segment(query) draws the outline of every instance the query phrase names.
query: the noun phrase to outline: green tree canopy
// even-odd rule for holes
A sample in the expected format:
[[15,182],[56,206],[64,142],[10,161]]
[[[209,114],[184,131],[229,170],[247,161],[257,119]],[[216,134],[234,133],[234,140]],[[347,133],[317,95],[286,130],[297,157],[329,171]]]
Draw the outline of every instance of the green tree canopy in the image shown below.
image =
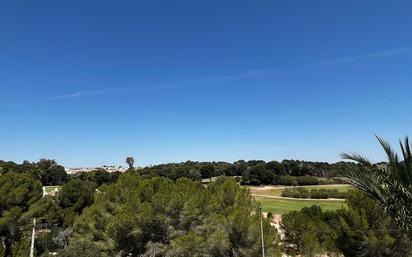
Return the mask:
[[296,245],[298,252],[306,256],[313,256],[320,253],[334,253],[337,255],[342,254],[347,257],[356,257],[360,256],[369,257],[408,257],[412,252],[412,247],[409,240],[402,232],[395,229],[392,219],[387,215],[383,211],[370,197],[360,191],[349,191],[347,202],[348,208],[335,211],[331,211],[323,212],[319,206],[313,206],[309,208],[304,208],[300,211],[296,211],[283,215],[282,220],[283,225],[286,232],[286,242]]
[[[127,172],[120,176],[117,183],[101,187],[99,192],[95,195],[95,203],[85,210],[76,223],[74,241],[86,239],[92,242],[103,252],[108,254],[153,256],[148,254],[158,254],[155,256],[258,256],[260,252],[260,228],[258,206],[247,190],[239,187],[234,180],[221,178],[205,187],[199,182],[195,182],[188,179],[179,179],[175,181],[163,178],[144,179],[134,172]],[[266,250],[271,257],[277,252],[275,241],[276,231],[264,220],[264,227]]]
[[93,204],[93,198],[96,191],[97,186],[94,182],[90,181],[85,181],[78,179],[73,179],[68,183],[63,186],[61,190],[58,194],[58,202],[59,206],[63,209],[64,221],[66,226],[72,225],[75,219],[83,210],[85,208]]
[[4,252],[5,256],[9,256],[11,254],[13,247],[15,252],[24,245],[17,243],[23,235],[21,229],[21,228],[25,226],[27,220],[22,218],[25,212],[27,212],[31,205],[33,204],[41,198],[41,182],[29,174],[19,173],[8,173],[6,174],[0,175],[0,246],[1,244],[0,251]]

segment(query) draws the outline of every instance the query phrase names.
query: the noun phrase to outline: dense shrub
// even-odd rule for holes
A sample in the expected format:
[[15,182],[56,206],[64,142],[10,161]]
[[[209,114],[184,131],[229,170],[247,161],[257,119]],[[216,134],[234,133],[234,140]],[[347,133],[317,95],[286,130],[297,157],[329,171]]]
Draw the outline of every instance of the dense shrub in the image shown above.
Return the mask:
[[340,192],[336,189],[313,189],[311,190],[310,191],[310,198],[315,199],[325,199],[330,198],[345,199],[347,194],[344,192]]
[[393,229],[393,222],[374,201],[359,191],[349,191],[347,200],[348,208],[335,211],[328,211],[324,212],[319,206],[315,206],[286,214],[282,216],[282,226],[285,230],[286,242],[293,246],[292,250],[296,249],[298,253],[304,256],[315,256],[316,254],[328,252],[330,256],[337,256],[356,257],[360,256],[369,257],[408,257],[412,252],[411,239],[407,237],[399,231]]
[[320,180],[319,178],[308,176],[294,176],[287,175],[283,176],[275,176],[272,182],[273,185],[285,185],[289,186],[308,185],[314,185],[327,184],[327,180]]
[[336,189],[309,189],[302,187],[293,187],[295,188],[290,188],[284,189],[281,193],[282,197],[303,198],[319,199],[336,198],[343,199],[346,197],[346,193],[342,192],[340,192]]
[[275,177],[272,184],[277,185],[297,186],[298,184],[297,179],[295,177],[286,175],[287,176],[275,176]]
[[298,185],[317,185],[322,184],[320,180],[318,178],[310,176],[299,176],[301,177],[296,177],[296,178]]

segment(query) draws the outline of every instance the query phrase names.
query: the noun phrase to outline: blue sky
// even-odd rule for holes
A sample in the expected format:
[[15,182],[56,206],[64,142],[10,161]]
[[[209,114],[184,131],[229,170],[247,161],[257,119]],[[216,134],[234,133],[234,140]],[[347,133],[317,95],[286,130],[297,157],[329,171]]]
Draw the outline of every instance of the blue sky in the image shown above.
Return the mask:
[[197,1],[27,1],[17,0],[0,2],[0,159],[17,161],[28,160],[35,161],[43,157],[55,159],[66,166],[96,166],[106,164],[123,164],[126,156],[134,156],[139,165],[190,160],[215,160],[262,159],[267,160],[300,159],[331,162],[340,160],[340,152],[361,152],[378,162],[383,156],[373,135],[378,133],[392,142],[411,134],[412,86],[412,1],[358,1],[340,0],[308,1]]

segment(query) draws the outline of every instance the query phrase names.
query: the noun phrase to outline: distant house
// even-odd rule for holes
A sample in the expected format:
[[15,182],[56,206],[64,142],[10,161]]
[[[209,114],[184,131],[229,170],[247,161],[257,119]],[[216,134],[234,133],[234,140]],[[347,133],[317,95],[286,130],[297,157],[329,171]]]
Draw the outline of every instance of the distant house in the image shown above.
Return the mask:
[[67,168],[65,169],[68,174],[76,174],[82,172],[90,172],[98,170],[103,170],[107,172],[123,172],[127,171],[127,168],[120,166],[112,166],[104,165],[101,167],[89,167],[71,168]]
[[56,197],[58,193],[61,189],[61,186],[43,186],[42,191],[43,189],[43,197],[47,196]]

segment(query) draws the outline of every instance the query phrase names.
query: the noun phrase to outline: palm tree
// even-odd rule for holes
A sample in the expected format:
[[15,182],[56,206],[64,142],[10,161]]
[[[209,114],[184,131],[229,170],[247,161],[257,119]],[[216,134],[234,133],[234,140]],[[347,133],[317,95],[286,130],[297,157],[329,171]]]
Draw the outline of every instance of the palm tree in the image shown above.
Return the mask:
[[409,143],[407,136],[403,144],[400,140],[400,146],[402,153],[403,160],[400,160],[398,156],[393,150],[388,142],[377,136],[379,142],[383,148],[387,156],[388,160],[386,164],[380,165],[373,164],[367,159],[358,154],[342,154],[342,158],[355,161],[360,164],[354,169],[348,172],[345,179],[353,186],[363,191],[375,200],[393,219],[401,230],[412,237],[412,156],[411,151],[412,147]]
[[134,167],[134,158],[132,157],[128,157],[126,158],[126,162],[129,166],[129,168],[131,171]]

